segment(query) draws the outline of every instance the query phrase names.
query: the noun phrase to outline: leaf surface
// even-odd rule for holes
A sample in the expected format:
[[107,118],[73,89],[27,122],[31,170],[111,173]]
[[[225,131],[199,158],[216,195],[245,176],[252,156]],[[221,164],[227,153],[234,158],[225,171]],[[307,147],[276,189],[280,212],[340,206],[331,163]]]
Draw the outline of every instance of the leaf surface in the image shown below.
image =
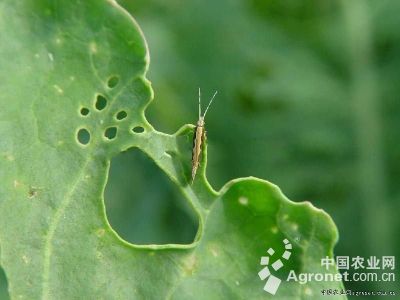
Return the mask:
[[[7,276],[10,296],[15,299],[220,299],[225,298],[260,299],[268,296],[257,274],[261,270],[260,259],[270,247],[277,252],[271,256],[271,263],[283,255],[285,238],[292,244],[291,256],[276,275],[283,280],[291,268],[296,272],[326,272],[320,265],[320,258],[331,255],[337,236],[336,228],[329,216],[308,203],[295,203],[288,200],[274,184],[255,178],[244,178],[231,181],[218,192],[214,191],[206,180],[205,171],[207,156],[205,148],[201,167],[194,185],[190,185],[190,156],[193,125],[185,125],[174,136],[158,132],[147,121],[143,113],[152,98],[152,90],[145,76],[149,59],[146,43],[138,26],[128,14],[112,1],[40,1],[3,1],[0,7],[0,173],[0,230],[1,264]],[[103,198],[111,157],[134,146],[148,155],[178,186],[198,216],[200,230],[191,245],[134,245],[122,240],[107,222]],[[342,288],[341,282],[327,283],[313,282],[303,285],[296,282],[283,282],[277,294],[282,298],[300,298],[319,294],[322,288]]]

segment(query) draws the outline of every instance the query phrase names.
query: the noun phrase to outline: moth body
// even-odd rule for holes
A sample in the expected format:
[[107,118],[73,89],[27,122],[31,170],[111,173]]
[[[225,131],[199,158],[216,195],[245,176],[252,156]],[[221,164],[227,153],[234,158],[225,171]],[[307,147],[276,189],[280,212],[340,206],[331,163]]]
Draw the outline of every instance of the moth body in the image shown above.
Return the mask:
[[202,147],[205,140],[206,133],[205,128],[205,123],[204,119],[209,107],[217,93],[218,92],[215,92],[208,105],[205,111],[204,115],[201,115],[201,100],[200,87],[199,90],[199,118],[196,125],[194,132],[193,140],[192,161],[192,165],[191,184],[194,181],[198,168],[200,164]]
[[193,140],[192,161],[192,183],[193,183],[197,170],[200,164],[200,160],[202,147],[204,139],[205,132],[204,123],[204,119],[202,116],[198,121],[196,126],[195,129]]

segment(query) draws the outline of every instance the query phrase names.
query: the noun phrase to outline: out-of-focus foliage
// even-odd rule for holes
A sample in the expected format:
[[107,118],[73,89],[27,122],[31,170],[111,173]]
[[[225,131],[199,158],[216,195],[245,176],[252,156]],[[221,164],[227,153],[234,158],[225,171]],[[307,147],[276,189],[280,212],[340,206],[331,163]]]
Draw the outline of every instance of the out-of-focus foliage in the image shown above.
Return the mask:
[[9,298],[7,288],[7,283],[4,272],[0,267],[0,299],[4,300]]
[[[399,1],[283,1],[245,0],[197,1],[126,0],[119,2],[137,18],[148,40],[151,57],[150,77],[156,96],[155,101],[147,110],[148,119],[160,130],[173,132],[186,123],[195,123],[197,116],[197,88],[202,86],[204,103],[208,100],[214,90],[218,89],[219,93],[207,117],[209,162],[207,173],[212,185],[217,188],[231,178],[250,175],[266,178],[282,187],[292,199],[308,200],[330,212],[338,226],[341,238],[336,248],[336,255],[360,256],[379,255],[399,255],[399,239],[396,235],[400,229],[398,220],[392,213],[399,210],[400,190],[400,149],[399,140],[400,118],[400,34]],[[354,288],[374,287],[366,283],[347,286]],[[127,194],[120,198],[130,204],[134,200]],[[175,228],[178,236],[185,234],[180,226]],[[112,166],[111,178],[120,171]],[[152,213],[156,215],[160,206],[154,205]],[[108,189],[115,190],[119,186],[109,185]],[[160,197],[159,202],[167,201],[167,197]],[[109,213],[113,215],[115,211],[111,206]]]

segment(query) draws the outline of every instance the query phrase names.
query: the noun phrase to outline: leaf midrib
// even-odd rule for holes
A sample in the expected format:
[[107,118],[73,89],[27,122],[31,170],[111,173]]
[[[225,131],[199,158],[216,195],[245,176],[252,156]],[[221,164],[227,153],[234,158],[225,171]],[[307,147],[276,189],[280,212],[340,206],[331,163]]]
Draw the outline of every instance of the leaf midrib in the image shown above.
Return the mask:
[[52,243],[55,233],[60,222],[62,216],[69,205],[73,199],[73,195],[78,185],[82,180],[82,178],[89,164],[92,159],[92,155],[88,155],[76,179],[72,184],[71,188],[65,195],[59,207],[51,219],[49,225],[47,233],[44,240],[44,250],[42,284],[42,300],[49,299],[50,289],[49,283],[51,262],[52,248]]

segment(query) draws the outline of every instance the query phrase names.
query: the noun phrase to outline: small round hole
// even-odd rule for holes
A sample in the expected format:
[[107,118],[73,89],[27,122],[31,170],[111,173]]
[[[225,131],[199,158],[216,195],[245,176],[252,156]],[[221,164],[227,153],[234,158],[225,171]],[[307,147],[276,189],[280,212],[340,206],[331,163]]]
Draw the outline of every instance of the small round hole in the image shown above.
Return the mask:
[[113,76],[109,78],[107,84],[109,88],[113,88],[118,84],[119,80],[120,79],[116,76]]
[[126,118],[127,117],[127,113],[125,111],[122,111],[118,112],[118,113],[116,117],[118,120],[122,120]]
[[85,145],[87,145],[89,143],[90,139],[90,133],[87,129],[83,128],[79,130],[77,134],[77,138],[80,144]]
[[116,137],[117,133],[117,128],[115,127],[111,127],[107,128],[104,134],[104,136],[110,140],[114,139]]
[[84,107],[84,109],[83,107],[80,111],[81,115],[86,116],[88,115],[90,111],[89,110],[89,109]]
[[137,126],[135,127],[131,130],[135,133],[143,133],[144,132],[144,128],[140,126]]
[[106,107],[107,103],[107,99],[102,95],[97,95],[96,103],[95,106],[97,110],[102,110]]

